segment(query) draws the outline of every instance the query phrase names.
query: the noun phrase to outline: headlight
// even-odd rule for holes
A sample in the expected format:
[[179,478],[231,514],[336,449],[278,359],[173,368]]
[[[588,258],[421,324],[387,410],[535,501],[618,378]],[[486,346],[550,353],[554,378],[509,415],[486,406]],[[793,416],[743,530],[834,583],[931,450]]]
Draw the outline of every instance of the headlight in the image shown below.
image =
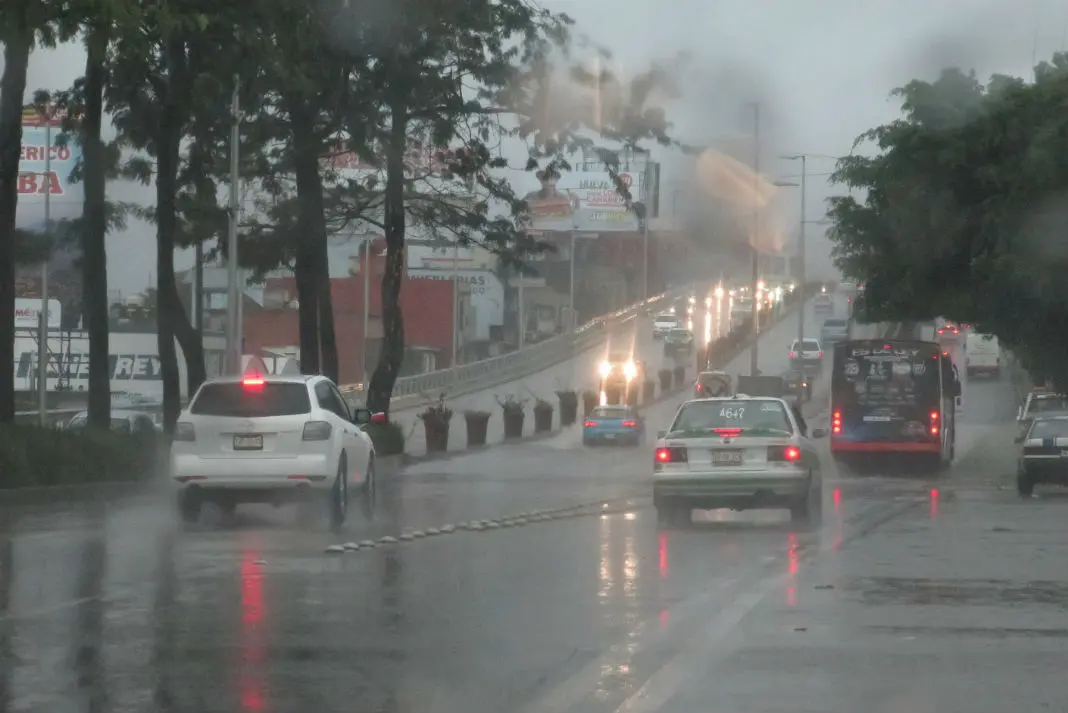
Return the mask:
[[712,298],[710,297],[706,297],[705,302],[706,309],[707,307],[711,307],[712,303]]
[[691,305],[696,303],[696,299],[695,296],[690,296],[689,298],[689,302]]
[[[722,299],[724,296],[724,291],[722,287],[717,287],[714,294],[716,299]],[[730,294],[733,295],[735,291],[731,290]]]
[[610,375],[612,368],[611,364],[607,361],[603,361],[600,366],[600,373],[602,377],[606,377]]
[[637,365],[633,362],[627,362],[624,366],[624,374],[627,379],[634,379],[637,375]]

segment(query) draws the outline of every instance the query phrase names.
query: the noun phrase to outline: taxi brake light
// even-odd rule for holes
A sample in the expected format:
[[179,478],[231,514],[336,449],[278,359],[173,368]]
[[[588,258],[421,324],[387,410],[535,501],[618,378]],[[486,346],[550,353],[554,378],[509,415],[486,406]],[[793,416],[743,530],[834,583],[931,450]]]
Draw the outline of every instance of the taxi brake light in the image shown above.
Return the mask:
[[789,352],[789,358],[792,359],[796,358],[796,354],[794,351],[790,351],[792,352]]
[[742,428],[717,428],[712,430],[718,435],[725,437],[736,437],[742,433]]
[[248,388],[262,387],[265,383],[264,379],[259,377],[247,377],[242,380],[243,387]]
[[799,448],[795,446],[787,446],[784,452],[785,460],[789,462],[796,462],[800,460],[801,456],[801,452]]

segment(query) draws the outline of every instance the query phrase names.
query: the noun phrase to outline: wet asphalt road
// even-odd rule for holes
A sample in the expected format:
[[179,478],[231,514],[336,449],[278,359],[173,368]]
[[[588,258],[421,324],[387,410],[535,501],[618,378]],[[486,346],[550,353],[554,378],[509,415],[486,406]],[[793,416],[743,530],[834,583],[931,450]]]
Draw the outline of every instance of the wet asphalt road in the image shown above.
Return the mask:
[[[1046,490],[1036,499],[1020,502],[1012,489],[1011,421],[1015,408],[1008,383],[971,382],[965,387],[956,468],[938,480],[825,477],[825,521],[819,533],[795,532],[785,513],[699,513],[690,529],[658,532],[648,495],[647,449],[581,449],[576,432],[416,466],[382,487],[375,520],[356,518],[344,537],[296,525],[288,511],[251,508],[234,522],[179,529],[165,501],[145,498],[98,506],[4,510],[0,547],[0,712],[251,711],[363,711],[440,713],[678,711],[941,713],[1065,710],[1068,565],[1062,553],[1066,499]],[[327,544],[492,519],[591,502],[573,513],[526,517],[502,527],[458,531],[333,555],[322,552]],[[776,371],[793,328],[790,322],[768,335],[760,367]],[[678,402],[649,409],[649,423],[666,422]]]

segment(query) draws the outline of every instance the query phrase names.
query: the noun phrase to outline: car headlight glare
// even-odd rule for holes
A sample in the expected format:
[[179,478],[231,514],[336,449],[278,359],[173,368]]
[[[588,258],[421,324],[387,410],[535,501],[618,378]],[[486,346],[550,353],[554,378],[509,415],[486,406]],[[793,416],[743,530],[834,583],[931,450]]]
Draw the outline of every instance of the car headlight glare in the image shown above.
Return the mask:
[[605,361],[600,364],[600,373],[602,377],[607,377],[611,372],[612,368],[610,362]]
[[624,374],[627,379],[633,379],[637,374],[637,368],[635,362],[627,362],[624,366]]

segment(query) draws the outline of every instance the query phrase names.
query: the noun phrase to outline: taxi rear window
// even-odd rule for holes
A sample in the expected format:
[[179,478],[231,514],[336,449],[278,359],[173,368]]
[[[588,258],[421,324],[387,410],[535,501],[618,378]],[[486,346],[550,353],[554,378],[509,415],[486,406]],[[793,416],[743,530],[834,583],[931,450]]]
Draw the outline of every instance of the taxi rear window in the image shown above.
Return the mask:
[[674,432],[709,432],[718,429],[742,429],[742,431],[769,431],[793,434],[793,427],[781,401],[732,399],[719,401],[696,401],[685,404],[679,411],[670,430]]

